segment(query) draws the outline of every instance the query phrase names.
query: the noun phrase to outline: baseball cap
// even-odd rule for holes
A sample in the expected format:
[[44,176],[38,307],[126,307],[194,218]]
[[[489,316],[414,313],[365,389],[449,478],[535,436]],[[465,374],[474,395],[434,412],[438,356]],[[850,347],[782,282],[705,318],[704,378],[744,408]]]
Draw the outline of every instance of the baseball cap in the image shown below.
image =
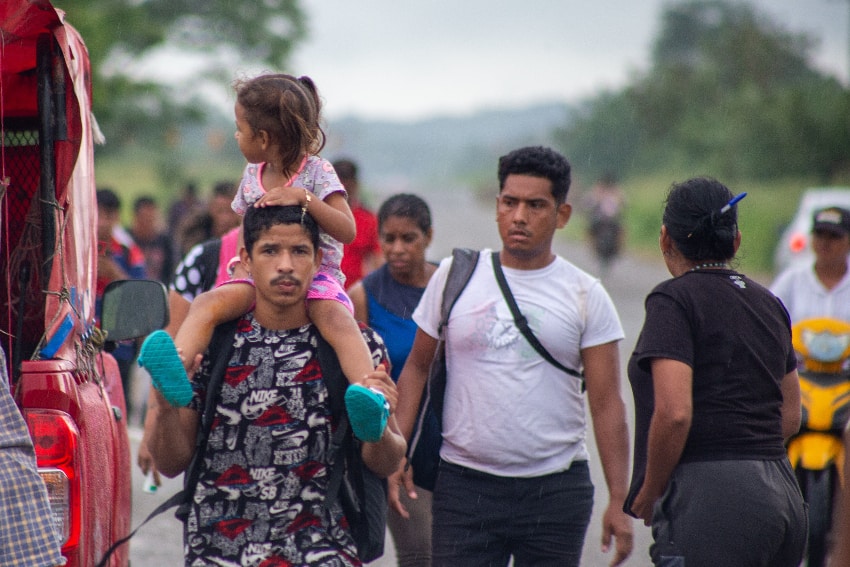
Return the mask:
[[842,235],[850,234],[850,211],[837,207],[829,207],[817,211],[813,217],[813,224],[812,231],[827,231]]

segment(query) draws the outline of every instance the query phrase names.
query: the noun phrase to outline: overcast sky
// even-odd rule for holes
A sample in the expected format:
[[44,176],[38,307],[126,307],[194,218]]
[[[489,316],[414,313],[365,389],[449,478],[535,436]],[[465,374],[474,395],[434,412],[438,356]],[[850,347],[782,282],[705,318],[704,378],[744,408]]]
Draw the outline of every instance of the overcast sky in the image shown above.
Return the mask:
[[[440,114],[460,114],[484,108],[514,107],[542,101],[574,102],[604,89],[622,87],[634,73],[647,69],[652,42],[659,30],[664,0],[466,0],[302,0],[309,19],[310,39],[297,49],[291,72],[313,76],[325,101],[325,114],[329,119],[349,115],[371,118],[414,120]],[[793,32],[807,32],[821,44],[812,52],[817,65],[847,82],[850,0],[750,0],[760,11]]]

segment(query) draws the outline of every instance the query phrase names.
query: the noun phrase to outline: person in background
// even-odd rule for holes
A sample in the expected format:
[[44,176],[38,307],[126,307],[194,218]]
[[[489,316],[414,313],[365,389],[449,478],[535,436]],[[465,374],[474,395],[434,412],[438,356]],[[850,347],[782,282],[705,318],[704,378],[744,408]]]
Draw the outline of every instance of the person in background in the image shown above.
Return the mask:
[[343,257],[340,264],[341,270],[345,276],[346,290],[376,268],[381,265],[381,248],[378,235],[377,220],[374,213],[365,207],[360,198],[360,190],[358,176],[358,167],[352,159],[342,158],[333,162],[333,166],[348,195],[348,202],[355,219],[356,233],[354,240],[343,246]]
[[[240,253],[238,248],[240,227],[235,227],[220,237],[214,238],[193,247],[179,263],[170,281],[168,300],[170,317],[168,326],[164,329],[173,339],[188,313],[191,304],[197,296],[230,279],[227,267],[229,260]],[[143,474],[152,474],[152,481],[157,487],[161,485],[161,479],[148,449],[146,440],[156,420],[156,403],[152,390],[148,395],[146,407],[151,409],[146,414],[144,420],[144,433],[138,449],[137,463]]]
[[[392,380],[397,381],[414,341],[417,327],[411,316],[437,266],[428,262],[425,255],[433,235],[430,208],[420,197],[410,194],[398,194],[388,198],[379,208],[377,216],[381,250],[385,263],[349,289],[357,319],[366,323],[383,338],[389,352]],[[402,504],[408,513],[404,517],[392,507],[388,514],[388,526],[394,540],[399,567],[431,567],[431,510],[432,494],[421,488],[412,495],[400,494]]]
[[587,233],[599,264],[599,273],[601,278],[607,276],[611,264],[621,252],[624,240],[623,216],[625,205],[625,197],[617,182],[616,177],[611,173],[604,173],[583,200],[583,205],[587,215]]
[[61,553],[61,547],[44,482],[38,472],[35,453],[30,433],[10,390],[5,350],[0,349],[0,503],[0,565],[7,567],[51,567],[65,565],[66,560]]
[[[617,542],[611,565],[623,563],[633,548],[632,520],[621,510],[627,491],[629,447],[625,405],[620,392],[619,344],[624,335],[616,309],[601,282],[551,251],[555,231],[567,225],[572,209],[566,201],[572,169],[564,156],[547,147],[524,147],[499,158],[496,218],[503,250],[481,252],[475,271],[453,308],[444,333],[447,371],[442,419],[441,460],[433,496],[432,561],[437,567],[507,566],[512,556],[516,565],[578,566],[594,502],[586,443],[585,385],[599,455],[610,496],[602,519],[603,551],[610,550],[612,536]],[[412,349],[399,378],[398,422],[404,436],[410,439],[440,335],[441,301],[451,263],[450,257],[439,264],[412,316],[418,327]],[[532,346],[518,328],[495,276],[495,260],[500,260],[508,284],[533,333],[559,363],[584,373],[581,380],[550,363]],[[408,492],[414,491],[412,469],[394,474],[388,498],[399,513],[405,513],[397,497],[400,480]]]
[[231,203],[237,191],[237,186],[231,181],[222,181],[214,184],[211,198],[206,207],[196,211],[183,220],[178,232],[178,250],[181,255],[185,255],[193,246],[213,238],[221,236],[233,228],[239,226],[242,218],[231,209]]
[[656,286],[646,299],[646,319],[627,368],[635,400],[635,466],[625,510],[652,527],[654,543],[649,551],[655,566],[715,567],[720,565],[756,567],[797,567],[802,559],[807,537],[806,508],[783,443],[799,429],[801,420],[800,392],[789,316],[779,300],[765,288],[730,267],[741,241],[736,204],[745,193],[736,197],[720,181],[698,177],[673,186],[668,195],[661,225],[660,246],[665,263],[673,278]]
[[162,219],[159,207],[154,197],[146,195],[138,198],[134,201],[132,223],[128,230],[130,235],[143,252],[148,277],[155,279],[167,285],[170,281],[173,273],[175,260],[172,240],[162,226]]
[[850,255],[850,211],[837,207],[829,207],[818,211],[813,215],[812,234],[812,249],[815,257],[812,264],[790,266],[777,277],[770,287],[771,291],[782,300],[791,317],[792,323],[815,317],[830,317],[850,323],[850,270],[848,270],[848,255]]
[[[115,191],[109,188],[97,189],[96,196],[98,211],[98,247],[96,293],[96,315],[100,317],[102,296],[107,285],[115,280],[136,279],[147,279],[147,274],[143,252],[124,228],[120,224],[121,201]],[[136,341],[121,341],[112,353],[119,366],[128,413],[132,412],[131,380],[133,363],[137,353]]]
[[179,240],[180,238],[180,229],[185,219],[204,209],[204,204],[198,196],[198,188],[196,183],[190,181],[184,184],[182,193],[179,199],[173,202],[169,208],[167,218],[167,230],[169,235],[172,239],[176,250],[180,250]]

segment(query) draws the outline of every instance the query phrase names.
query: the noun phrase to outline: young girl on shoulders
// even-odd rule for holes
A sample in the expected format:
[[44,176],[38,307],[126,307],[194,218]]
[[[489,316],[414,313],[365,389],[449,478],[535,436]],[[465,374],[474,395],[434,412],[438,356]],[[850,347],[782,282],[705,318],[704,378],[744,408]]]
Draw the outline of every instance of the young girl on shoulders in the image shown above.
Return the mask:
[[[315,219],[321,230],[321,265],[307,294],[308,312],[312,322],[338,355],[342,370],[351,384],[345,398],[352,429],[357,437],[366,442],[379,441],[385,427],[389,409],[383,395],[358,384],[373,369],[371,355],[353,315],[353,306],[343,287],[344,277],[340,270],[343,243],[351,243],[356,233],[354,218],[347,202],[345,190],[330,163],[318,155],[326,141],[320,125],[321,102],[315,85],[309,77],[296,77],[284,74],[269,74],[236,83],[236,139],[240,150],[248,162],[237,194],[231,206],[242,215],[251,207],[298,205]],[[154,384],[173,405],[187,405],[191,397],[191,387],[185,371],[209,345],[215,326],[243,315],[251,309],[256,296],[250,274],[244,273],[237,255],[228,267],[234,279],[196,297],[173,342],[165,332],[156,332],[146,339],[138,361],[151,373]]]

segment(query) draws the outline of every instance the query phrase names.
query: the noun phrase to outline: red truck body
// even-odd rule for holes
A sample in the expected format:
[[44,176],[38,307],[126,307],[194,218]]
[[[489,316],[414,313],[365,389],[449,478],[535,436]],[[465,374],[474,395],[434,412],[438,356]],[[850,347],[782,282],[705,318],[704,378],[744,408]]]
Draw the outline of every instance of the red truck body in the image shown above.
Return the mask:
[[[0,109],[2,120],[0,155],[0,262],[4,276],[0,282],[0,342],[7,355],[12,390],[33,436],[39,468],[47,484],[56,526],[64,542],[63,551],[70,566],[88,567],[96,564],[112,542],[129,533],[131,517],[131,467],[124,396],[115,358],[104,352],[104,338],[95,321],[95,291],[97,248],[97,213],[93,159],[93,119],[91,115],[91,74],[87,49],[78,33],[47,0],[3,0],[0,4]],[[111,557],[110,566],[127,565],[129,554],[126,544]]]

